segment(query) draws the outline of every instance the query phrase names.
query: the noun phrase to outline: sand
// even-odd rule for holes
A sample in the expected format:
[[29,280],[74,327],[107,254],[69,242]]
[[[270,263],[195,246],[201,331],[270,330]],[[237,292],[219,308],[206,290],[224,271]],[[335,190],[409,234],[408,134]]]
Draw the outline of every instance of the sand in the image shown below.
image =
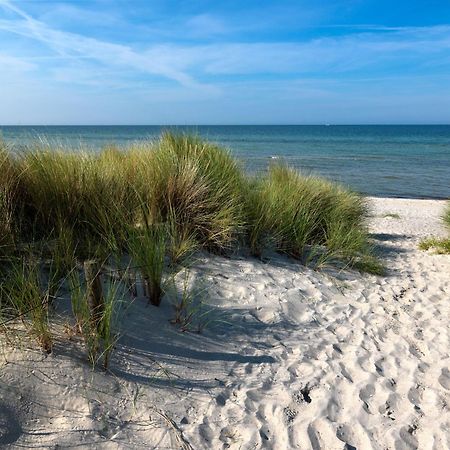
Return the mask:
[[59,339],[49,357],[26,344],[14,351],[1,336],[0,373],[0,443],[4,448],[203,449],[446,449],[450,448],[450,344],[449,340],[450,256],[421,251],[417,248],[421,237],[446,233],[439,220],[445,202],[429,200],[369,199],[373,212],[369,226],[388,269],[384,277],[328,269],[313,271],[288,258],[272,255],[263,262],[247,257],[202,256],[191,271],[189,282],[202,296],[210,311],[205,317],[202,333],[182,332],[168,320],[175,315],[167,297],[160,308],[150,306],[140,297],[127,309],[122,321],[127,324],[113,357],[110,372],[92,371],[75,337],[68,344],[63,321]]

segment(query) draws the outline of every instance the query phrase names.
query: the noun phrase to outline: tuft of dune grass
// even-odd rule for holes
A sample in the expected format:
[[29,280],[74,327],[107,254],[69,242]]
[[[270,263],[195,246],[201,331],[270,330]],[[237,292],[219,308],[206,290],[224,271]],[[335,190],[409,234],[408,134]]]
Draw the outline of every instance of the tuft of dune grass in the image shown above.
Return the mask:
[[146,160],[143,165],[146,169],[143,180],[152,180],[148,185],[148,198],[150,211],[155,220],[166,222],[172,218],[179,234],[188,236],[205,248],[215,251],[221,251],[231,248],[236,241],[243,227],[243,212],[242,189],[244,175],[237,161],[225,150],[194,136],[165,133],[157,144],[156,149],[151,155],[142,155]]
[[[382,266],[374,256],[366,229],[368,211],[364,198],[340,185],[318,177],[306,176],[283,164],[272,165],[266,173],[252,178],[245,174],[240,164],[227,150],[194,136],[165,132],[158,141],[136,144],[125,152],[111,145],[98,153],[81,150],[76,151],[40,142],[14,155],[0,142],[0,316],[15,317],[20,314],[43,349],[50,353],[53,340],[50,324],[52,304],[65,284],[69,289],[76,329],[83,335],[89,358],[94,365],[103,355],[103,364],[106,368],[117,337],[115,320],[126,281],[120,279],[103,299],[101,325],[92,326],[92,311],[88,304],[88,277],[81,275],[79,268],[82,262],[93,261],[98,268],[98,281],[105,267],[114,266],[119,278],[125,261],[133,266],[134,276],[140,272],[150,302],[158,306],[164,294],[163,285],[167,271],[174,270],[198,249],[224,254],[243,246],[259,257],[268,248],[287,254],[316,267],[330,263],[378,274],[382,274]],[[185,294],[178,310],[179,318],[187,328],[194,314],[200,314]]]
[[53,340],[50,328],[49,317],[49,294],[48,285],[45,289],[42,285],[40,265],[40,261],[32,257],[18,258],[11,259],[6,267],[2,267],[0,290],[0,316],[10,318],[20,316],[30,332],[36,339],[43,350],[48,353],[51,352]]
[[15,220],[15,211],[17,207],[17,185],[18,171],[16,165],[5,144],[0,141],[0,258],[7,256],[14,244],[17,227]]
[[[301,259],[306,259],[313,253],[320,254],[320,259],[343,259],[351,265],[359,265],[362,269],[361,262],[372,258],[365,223],[368,213],[367,206],[362,197],[336,184],[317,177],[305,176],[283,164],[271,166],[267,175],[251,181],[247,188],[248,239],[251,251],[256,255],[260,255],[263,248],[269,245],[280,251]],[[368,271],[377,272],[382,270],[372,259],[371,266],[367,265]]]
[[[16,197],[12,223],[21,223],[21,238],[23,242],[47,241],[51,257],[58,257],[62,266],[72,264],[74,257],[81,259],[126,253],[134,230],[142,229],[143,225],[165,224],[168,231],[166,250],[173,263],[198,249],[222,253],[235,249],[239,244],[249,246],[253,254],[259,255],[267,246],[305,261],[312,259],[318,261],[339,260],[363,270],[374,271],[375,263],[366,230],[367,207],[362,197],[339,185],[318,177],[305,176],[283,164],[272,165],[266,174],[254,178],[245,175],[239,162],[225,149],[191,135],[164,133],[158,141],[138,144],[126,151],[110,146],[99,153],[75,152],[40,144],[32,146],[18,156],[12,166],[17,176],[17,185],[12,191]],[[3,152],[5,164],[10,164],[7,152]]]
[[443,219],[443,220],[445,224],[449,230],[450,232],[450,201],[448,201],[447,204],[447,206],[444,212]]
[[[126,224],[133,222],[138,201],[133,187],[127,178],[127,172],[122,166],[123,160],[120,156],[109,152],[96,155],[81,152],[77,153],[69,153],[62,150],[52,151],[36,148],[21,155],[19,162],[21,173],[20,181],[23,205],[24,239],[63,240],[68,234],[72,234],[74,248],[80,253],[89,256],[100,249],[120,247],[125,237]],[[120,242],[111,243],[111,237]]]
[[[450,237],[444,238],[429,237],[423,240],[419,244],[419,248],[426,251],[432,249],[438,254],[450,254]],[[450,202],[449,200],[442,216],[442,220],[444,224],[450,233]]]
[[419,248],[426,251],[432,249],[438,254],[450,254],[450,238],[442,239],[431,237],[421,241],[419,244]]

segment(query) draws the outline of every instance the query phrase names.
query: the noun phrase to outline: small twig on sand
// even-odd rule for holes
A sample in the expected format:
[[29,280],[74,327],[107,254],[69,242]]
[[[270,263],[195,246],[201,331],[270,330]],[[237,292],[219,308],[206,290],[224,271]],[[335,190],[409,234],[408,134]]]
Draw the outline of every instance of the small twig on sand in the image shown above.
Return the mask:
[[190,443],[187,440],[184,436],[182,431],[174,421],[165,413],[155,408],[151,408],[161,417],[162,417],[169,427],[173,429],[177,441],[181,447],[182,450],[194,450]]

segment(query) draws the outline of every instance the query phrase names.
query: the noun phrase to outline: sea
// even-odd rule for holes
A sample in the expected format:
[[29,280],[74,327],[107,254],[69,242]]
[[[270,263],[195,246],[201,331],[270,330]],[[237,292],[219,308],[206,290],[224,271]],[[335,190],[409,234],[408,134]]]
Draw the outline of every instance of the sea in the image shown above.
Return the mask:
[[238,158],[249,173],[265,172],[271,164],[282,161],[307,174],[319,175],[341,183],[365,195],[388,197],[450,199],[450,125],[298,125],[201,126],[0,126],[0,138],[17,151],[26,151],[30,143],[41,140],[77,150],[82,148],[95,152],[108,145],[113,144],[126,148],[137,141],[154,140],[166,129],[181,133],[192,133],[228,148]]

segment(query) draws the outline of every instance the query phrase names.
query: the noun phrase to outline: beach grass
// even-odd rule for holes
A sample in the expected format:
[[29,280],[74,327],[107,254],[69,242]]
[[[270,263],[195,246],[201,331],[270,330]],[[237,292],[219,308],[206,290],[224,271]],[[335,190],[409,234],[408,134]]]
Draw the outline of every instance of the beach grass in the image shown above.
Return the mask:
[[[256,178],[246,176],[240,165],[228,151],[195,136],[164,133],[159,141],[136,145],[127,152],[110,147],[98,154],[83,152],[74,153],[63,149],[52,150],[41,146],[31,147],[16,158],[14,170],[19,173],[16,192],[16,216],[2,225],[9,228],[14,221],[21,224],[21,240],[63,242],[80,259],[126,252],[129,239],[135,239],[133,230],[142,229],[143,225],[162,223],[167,225],[167,249],[175,262],[199,248],[221,254],[237,248],[238,244],[249,247],[256,256],[267,246],[303,260],[310,249],[321,247],[329,255],[351,262],[370,252],[365,225],[368,210],[362,197],[339,185],[317,177],[303,175],[283,164],[272,165],[267,173]],[[3,207],[11,210],[9,216],[15,214],[6,200]],[[3,160],[10,165],[7,153]]]
[[314,259],[311,255],[320,255],[321,262],[332,259],[343,259],[351,264],[373,258],[365,223],[368,213],[367,206],[362,197],[339,185],[317,177],[305,176],[284,164],[277,164],[270,167],[267,175],[251,180],[247,188],[248,238],[250,248],[253,254],[260,255],[264,247],[268,245],[279,251],[302,260]]
[[37,341],[40,346],[46,353],[50,353],[52,349],[53,341],[49,319],[49,315],[50,293],[49,284],[44,282],[41,269],[41,261],[30,255],[29,257],[19,258],[10,260],[6,269],[3,267],[2,276],[2,282],[0,286],[0,300],[1,316],[10,318],[19,317],[26,328]]
[[174,300],[171,302],[174,310],[174,316],[171,323],[176,325],[182,331],[188,331],[200,333],[210,324],[218,321],[213,314],[213,310],[205,306],[203,300],[207,295],[207,289],[203,283],[190,273],[189,268],[184,268],[181,273],[174,274],[171,280],[170,286]]
[[419,244],[419,248],[422,250],[428,250],[432,249],[439,254],[450,254],[450,238],[445,238],[441,239],[439,238],[431,237],[421,241]]
[[[368,209],[363,198],[345,187],[318,177],[304,175],[284,164],[271,165],[267,172],[256,176],[246,175],[240,163],[226,149],[191,135],[164,133],[159,140],[136,144],[125,151],[111,146],[98,153],[50,146],[39,142],[16,154],[4,145],[0,144],[0,256],[8,271],[2,271],[3,296],[17,313],[31,307],[36,313],[29,317],[33,331],[43,348],[51,349],[51,335],[49,331],[49,306],[63,284],[70,291],[73,318],[84,340],[91,362],[97,358],[102,344],[107,367],[115,335],[111,327],[116,295],[102,298],[102,326],[92,327],[88,298],[88,279],[80,275],[80,266],[91,260],[102,272],[108,263],[114,265],[118,272],[123,271],[122,263],[125,259],[134,269],[133,280],[140,272],[150,303],[158,306],[163,295],[163,274],[186,262],[197,250],[227,255],[247,247],[257,257],[267,250],[275,250],[317,267],[334,263],[372,273],[382,273],[382,266],[374,256],[366,228]],[[42,291],[42,271],[28,261],[45,261],[48,286]],[[183,301],[179,312],[190,317],[185,308],[189,301]],[[122,292],[118,287],[107,292]],[[22,261],[20,266],[10,261]]]
[[[23,213],[22,222],[23,240],[44,240],[61,239],[61,235],[71,231],[75,251],[81,256],[90,256],[101,250],[110,251],[121,244],[125,234],[125,224],[133,222],[133,214],[138,202],[133,190],[127,179],[127,173],[121,165],[121,161],[117,156],[110,153],[95,155],[84,153],[71,153],[60,150],[52,151],[45,148],[36,148],[24,153],[18,159],[21,175],[19,181]],[[114,237],[114,245],[111,244],[111,237]]]
[[[450,237],[444,238],[428,237],[430,238],[423,239],[419,244],[419,248],[422,250],[428,250],[432,249],[438,254],[450,254]],[[450,235],[450,202],[449,200],[442,216],[442,220]]]
[[142,277],[145,289],[145,293],[150,303],[155,306],[159,306],[163,295],[162,282],[166,250],[167,234],[166,226],[163,224],[153,224],[146,222],[143,226],[132,230],[129,234],[128,249],[134,264],[138,271],[142,273]]
[[231,248],[236,241],[244,225],[243,220],[242,186],[244,182],[244,175],[237,161],[225,150],[213,144],[206,142],[195,136],[165,133],[155,146],[154,151],[143,148],[140,155],[142,171],[141,177],[144,188],[140,191],[147,197],[149,210],[155,221],[167,222],[172,218],[172,225],[176,227],[176,233],[186,239],[196,242],[204,248],[219,253]]
[[446,208],[443,216],[443,220],[445,224],[449,230],[450,232],[450,201],[447,202],[447,206]]
[[6,256],[11,252],[11,248],[14,244],[16,236],[17,226],[14,215],[17,204],[16,200],[18,171],[13,159],[10,154],[6,145],[0,141],[0,258]]

